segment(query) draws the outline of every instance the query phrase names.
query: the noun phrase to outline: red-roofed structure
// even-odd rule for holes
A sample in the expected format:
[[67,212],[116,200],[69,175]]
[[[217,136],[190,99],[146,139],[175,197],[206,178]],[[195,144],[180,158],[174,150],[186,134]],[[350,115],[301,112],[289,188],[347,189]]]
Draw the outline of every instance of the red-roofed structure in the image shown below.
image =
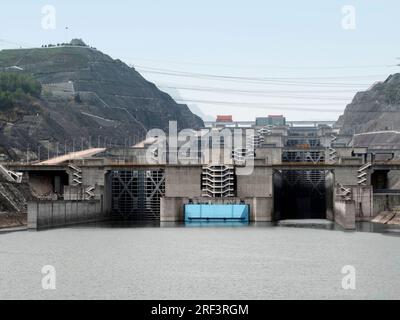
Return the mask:
[[217,118],[217,122],[233,122],[233,116],[231,115],[218,115]]

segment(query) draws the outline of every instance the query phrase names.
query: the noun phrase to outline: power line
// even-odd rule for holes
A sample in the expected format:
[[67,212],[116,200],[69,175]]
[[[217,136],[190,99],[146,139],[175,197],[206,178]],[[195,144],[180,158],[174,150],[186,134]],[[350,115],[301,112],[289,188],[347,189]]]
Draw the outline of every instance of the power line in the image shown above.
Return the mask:
[[[271,92],[259,91],[244,90],[228,89],[221,88],[193,87],[187,87],[183,86],[179,87],[171,86],[162,86],[162,85],[158,88],[165,89],[171,89],[193,91],[209,92],[216,93],[231,94],[236,95],[259,96],[267,97],[272,98],[277,98],[300,99],[315,100],[346,101],[354,99],[351,95],[351,97],[324,96],[309,96],[292,94],[278,95],[269,93]],[[298,91],[297,91],[297,93],[303,93]]]
[[[295,111],[307,111],[330,112],[343,112],[345,109],[335,109],[319,108],[305,107],[311,104],[296,104],[292,103],[288,104],[283,104],[275,103],[271,104],[253,103],[240,102],[222,101],[200,100],[193,100],[177,98],[174,98],[175,101],[185,103],[197,103],[219,105],[227,105],[231,107],[247,108],[266,109],[275,109]],[[289,106],[302,106],[298,108]],[[324,104],[327,105],[338,105],[336,104]],[[317,105],[322,106],[321,103]]]
[[6,39],[1,38],[0,41],[1,42],[7,44],[16,46],[21,47],[30,47],[30,45],[26,44],[13,42]]
[[132,58],[131,57],[127,60],[135,61],[139,60],[144,61],[164,63],[171,64],[181,65],[204,66],[214,67],[235,68],[235,69],[239,68],[258,69],[262,68],[277,69],[283,69],[290,70],[294,69],[307,70],[313,69],[314,70],[324,70],[347,69],[357,69],[380,68],[387,68],[396,67],[396,65],[389,64],[385,65],[360,65],[356,66],[352,65],[322,66],[301,66],[279,65],[245,65],[235,64],[213,63],[191,62],[185,61],[163,60],[159,59],[139,58],[140,57]]
[[207,79],[242,82],[259,83],[274,85],[283,85],[304,86],[327,87],[352,87],[369,86],[372,84],[350,83],[344,83],[322,82],[311,82],[291,80],[281,80],[277,78],[249,77],[243,77],[224,75],[208,74],[189,72],[176,71],[172,70],[162,69],[143,67],[138,66],[137,69],[144,73],[157,74],[179,77],[186,77],[200,79]]
[[326,80],[335,80],[358,79],[367,79],[371,78],[375,79],[381,77],[387,77],[387,74],[371,75],[362,75],[340,76],[321,76],[299,77],[239,77],[223,75],[219,75],[198,73],[165,69],[151,67],[141,66],[137,66],[138,69],[165,72],[181,74],[191,74],[195,75],[208,76],[230,78],[234,78],[250,80],[274,81],[301,80],[315,80],[319,79]]
[[[206,90],[207,89],[214,90],[219,90],[224,91],[222,90],[235,91],[242,91],[252,93],[292,93],[296,94],[301,93],[311,94],[318,93],[324,94],[325,93],[334,93],[332,94],[341,93],[353,93],[356,91],[353,89],[335,89],[337,88],[330,89],[306,90],[302,89],[298,90],[276,89],[250,90],[249,89],[243,90],[229,87],[201,86],[190,87],[193,88],[198,88]],[[180,84],[165,82],[158,82],[158,88],[164,87],[165,88],[170,87],[171,89],[175,89],[179,90],[187,87],[187,84]]]

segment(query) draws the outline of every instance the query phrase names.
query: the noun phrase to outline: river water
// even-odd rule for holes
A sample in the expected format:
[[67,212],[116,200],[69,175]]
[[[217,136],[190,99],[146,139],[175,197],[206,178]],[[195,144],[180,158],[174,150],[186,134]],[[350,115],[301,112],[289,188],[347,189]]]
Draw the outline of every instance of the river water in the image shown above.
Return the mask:
[[[119,225],[92,225],[37,232],[20,232],[0,235],[0,299],[358,299],[400,299],[400,230],[396,228],[373,230],[370,224],[362,224],[360,230],[376,232],[348,232],[310,228],[275,227],[271,226],[223,227],[207,226],[187,228],[178,226],[170,227],[137,226],[123,227]],[[46,265],[53,265],[56,271],[56,290],[43,290],[41,269]],[[342,268],[347,265],[355,266],[356,275],[356,290],[346,290],[342,289]]]

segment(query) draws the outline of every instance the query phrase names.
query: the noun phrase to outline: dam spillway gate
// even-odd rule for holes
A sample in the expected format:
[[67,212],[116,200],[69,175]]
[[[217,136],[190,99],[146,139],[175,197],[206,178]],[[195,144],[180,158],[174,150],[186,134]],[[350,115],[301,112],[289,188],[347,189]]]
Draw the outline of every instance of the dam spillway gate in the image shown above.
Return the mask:
[[334,175],[332,171],[326,170],[276,170],[274,174],[274,220],[299,219],[326,219],[328,211],[332,209],[333,205],[333,197]]
[[[327,213],[333,206],[333,195],[334,175],[332,171],[319,169],[308,168],[302,170],[294,169],[276,170],[274,173],[274,220],[299,219],[327,219]],[[283,152],[282,159],[282,163],[294,164],[297,163],[306,163],[311,166],[321,164],[325,162],[325,154],[323,150],[311,149],[312,150],[292,149],[288,149]]]
[[160,221],[160,198],[165,195],[165,173],[163,169],[155,170],[136,169],[138,170],[114,170],[109,173],[109,181],[111,192],[111,210],[113,218],[118,218],[142,221],[147,220],[151,220]]

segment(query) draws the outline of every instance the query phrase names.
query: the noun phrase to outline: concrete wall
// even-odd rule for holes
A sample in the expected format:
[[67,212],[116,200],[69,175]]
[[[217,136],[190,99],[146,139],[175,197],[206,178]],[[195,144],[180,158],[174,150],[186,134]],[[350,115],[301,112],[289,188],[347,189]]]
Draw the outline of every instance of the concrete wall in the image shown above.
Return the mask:
[[335,210],[334,221],[345,229],[348,230],[355,230],[356,214],[355,206],[355,202],[352,200],[336,200],[335,203]]
[[250,206],[250,222],[269,222],[273,221],[273,198],[269,197],[257,198],[242,198],[244,199],[236,198],[199,198],[193,199],[176,197],[176,198],[165,197],[161,199],[160,222],[184,222],[184,205],[189,204],[191,199],[192,203],[231,204],[240,204],[243,202]]
[[400,206],[400,194],[392,193],[378,193],[380,194],[375,193],[373,196],[373,212],[374,216],[375,216],[384,211],[389,211],[393,210],[395,206]]
[[400,170],[393,170],[388,173],[388,189],[396,190],[400,190]]
[[352,155],[354,148],[350,147],[334,147],[335,151],[336,150],[338,157],[352,157]]
[[28,202],[28,228],[34,230],[59,227],[89,222],[106,220],[108,217],[103,211],[102,205],[101,201],[50,201]]
[[[75,200],[73,201],[82,200],[88,200],[88,195],[86,194],[86,190],[89,186],[65,186],[64,189],[64,199],[62,200]],[[94,193],[95,197],[89,200],[100,200],[104,195],[105,186],[94,185],[93,187],[95,188],[92,192]]]
[[264,144],[273,145],[274,145],[279,148],[280,147],[281,149],[284,145],[284,137],[280,135],[276,134],[274,134],[270,135],[264,136]]
[[167,166],[165,169],[166,197],[194,198],[202,196],[201,185],[201,181],[202,167],[200,166],[178,167],[180,166]]
[[359,167],[357,166],[349,166],[347,167],[336,167],[335,170],[335,179],[336,183],[340,183],[342,185],[348,186],[353,185],[357,185],[358,183],[358,179],[357,179]]
[[250,205],[250,221],[253,222],[272,222],[273,220],[274,208],[274,199],[271,197],[267,197],[263,198],[260,198],[246,199],[246,203]]
[[326,193],[326,219],[333,221],[334,219],[334,200],[336,196],[336,188],[334,187],[335,181],[334,173],[330,171],[326,175],[325,183]]
[[273,170],[269,167],[254,167],[254,172],[250,175],[237,175],[237,197],[242,198],[250,198],[257,197],[261,198],[273,196]]
[[260,148],[255,149],[256,155],[256,160],[261,159],[263,160],[263,164],[270,165],[281,164],[282,162],[282,148],[264,147]]
[[355,202],[356,218],[359,220],[371,220],[375,216],[373,212],[373,193],[372,186],[350,186],[352,193],[352,198]]
[[181,198],[177,197],[177,198],[164,197],[160,199],[160,221],[163,222],[183,222],[184,220],[184,204],[188,204],[190,199],[186,198]]
[[86,186],[93,186],[97,185],[100,186],[104,186],[105,184],[105,172],[103,168],[99,167],[83,167],[82,170],[82,184]]

